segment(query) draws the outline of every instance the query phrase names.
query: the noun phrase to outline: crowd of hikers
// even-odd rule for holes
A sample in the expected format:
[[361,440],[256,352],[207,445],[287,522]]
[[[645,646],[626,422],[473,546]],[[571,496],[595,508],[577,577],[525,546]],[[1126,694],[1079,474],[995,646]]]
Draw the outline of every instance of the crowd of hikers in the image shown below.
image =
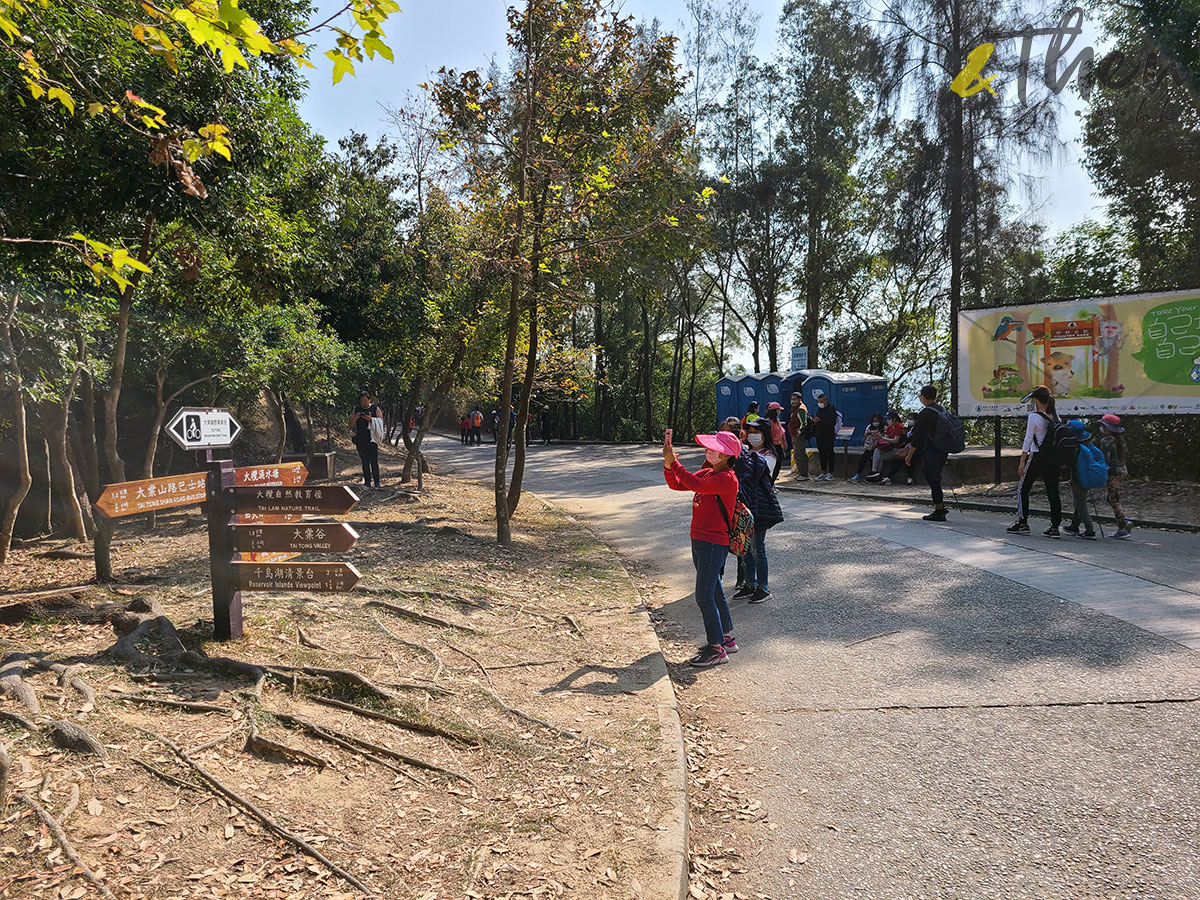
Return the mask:
[[[799,393],[793,394],[786,426],[781,404],[772,402],[763,413],[753,401],[742,418],[726,418],[715,433],[697,435],[696,442],[706,449],[704,464],[693,473],[679,462],[668,429],[663,447],[665,481],[670,489],[693,493],[690,535],[695,576],[695,596],[704,623],[705,643],[689,663],[707,668],[724,662],[739,649],[734,635],[730,599],[756,604],[770,600],[767,532],[784,519],[775,484],[786,458],[797,480],[809,479],[807,441],[815,440],[821,472],[816,480],[833,479],[833,440],[842,418],[825,395],[817,392],[817,409],[810,412]],[[1096,421],[1099,437],[1095,441],[1083,419],[1059,420],[1051,392],[1042,385],[1022,399],[1031,406],[1018,471],[1017,521],[1006,530],[1012,534],[1028,534],[1029,494],[1037,480],[1045,483],[1052,521],[1043,534],[1058,539],[1063,516],[1058,486],[1063,478],[1069,479],[1074,507],[1071,523],[1061,529],[1086,540],[1097,537],[1087,506],[1091,491],[1102,487],[1119,526],[1113,538],[1128,539],[1134,523],[1124,514],[1119,488],[1127,473],[1124,431],[1119,416],[1108,412]],[[965,433],[960,419],[938,402],[938,389],[928,384],[919,391],[920,412],[905,417],[895,410],[871,418],[853,482],[892,483],[902,477],[911,486],[916,458],[931,492],[934,510],[922,518],[932,522],[947,522],[941,475],[949,456],[965,449]],[[732,597],[727,597],[722,582],[729,553],[737,558],[737,579]]]

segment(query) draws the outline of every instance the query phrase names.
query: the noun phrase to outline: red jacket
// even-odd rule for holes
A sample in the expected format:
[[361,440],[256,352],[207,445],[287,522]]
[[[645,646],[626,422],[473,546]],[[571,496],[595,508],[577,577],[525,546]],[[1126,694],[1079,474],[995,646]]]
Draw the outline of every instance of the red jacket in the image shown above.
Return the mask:
[[729,522],[715,498],[719,495],[731,520],[737,502],[738,484],[736,475],[730,468],[717,473],[711,468],[702,468],[693,474],[677,461],[669,468],[664,470],[667,486],[674,490],[694,492],[690,537],[697,540],[727,546],[729,542]]

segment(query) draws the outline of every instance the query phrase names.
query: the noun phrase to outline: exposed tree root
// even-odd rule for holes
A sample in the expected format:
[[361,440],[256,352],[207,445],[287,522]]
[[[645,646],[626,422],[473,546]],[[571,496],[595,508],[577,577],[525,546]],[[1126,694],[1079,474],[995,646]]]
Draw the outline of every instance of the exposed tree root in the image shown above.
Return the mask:
[[[132,630],[117,639],[107,652],[130,665],[139,668],[149,668],[157,665],[164,661],[171,661],[183,656],[184,650],[174,626],[166,615],[143,617]],[[165,652],[160,656],[149,656],[137,648],[136,642],[156,630],[164,644]]]
[[183,662],[197,667],[211,669],[226,675],[246,678],[252,682],[252,693],[257,700],[261,700],[263,689],[267,675],[264,667],[227,657],[210,657],[196,651],[189,650],[184,652],[180,658]]
[[327,858],[317,849],[302,838],[283,827],[276,820],[211,774],[178,745],[168,739],[148,730],[132,726],[172,750],[180,760],[190,768],[215,791],[221,794],[244,810],[250,813],[272,832],[291,843],[305,853],[319,862],[339,877],[359,890],[369,895],[373,893],[366,885],[340,866]]
[[192,712],[205,713],[213,712],[228,714],[234,712],[232,707],[202,702],[172,700],[167,698],[124,693],[109,693],[108,697],[122,701],[145,704],[160,705]]
[[240,723],[228,732],[197,746],[186,752],[190,754],[196,754],[212,748],[227,741],[242,731],[242,726]]
[[561,737],[582,743],[589,747],[592,743],[598,743],[589,738],[568,731],[510,705],[494,691],[479,685],[479,690],[489,697],[502,708],[514,717],[531,724],[537,725],[548,730]]
[[[262,667],[270,674],[289,683],[293,672],[324,679],[366,692],[386,701],[394,701],[400,699],[396,692],[379,686],[362,674],[351,670],[333,669],[309,666],[294,666],[277,664]],[[453,692],[433,685],[427,685],[412,683],[401,683],[401,689],[418,690],[449,695]]]
[[306,647],[323,651],[329,653],[335,652],[324,646],[307,635],[301,627],[297,626],[298,637],[300,644]]
[[583,633],[582,629],[574,618],[568,614],[564,614],[563,618],[566,622],[576,633],[579,637],[583,638]]
[[435,682],[444,669],[444,664],[439,655],[432,649],[421,643],[409,641],[400,637],[390,630],[376,614],[372,613],[372,618],[384,633],[400,644],[424,653],[433,659],[436,665],[436,669],[432,678]]
[[0,721],[9,721],[29,731],[36,732],[40,729],[35,723],[21,715],[7,710],[0,710]]
[[472,727],[464,723],[464,731],[455,731],[444,728],[434,723],[422,722],[374,710],[337,700],[318,696],[310,696],[313,702],[358,714],[365,717],[389,723],[413,732],[438,736],[470,746],[479,746],[483,741]]
[[342,737],[314,723],[279,713],[272,713],[279,719],[295,726],[303,729],[315,737],[333,744],[352,754],[362,757],[389,770],[420,783],[425,783],[410,772],[351,743]]
[[495,687],[494,683],[486,666],[474,656],[468,652],[446,641],[448,647],[471,661],[479,668],[487,682],[493,688]]
[[204,790],[204,788],[195,784],[178,778],[163,771],[140,759],[135,757],[130,757],[131,761],[140,766],[157,777],[170,784],[183,788],[198,791]]
[[35,715],[41,714],[41,706],[36,693],[33,688],[24,682],[22,678],[26,668],[26,664],[31,658],[30,654],[7,654],[0,662],[0,690],[12,697],[23,705]]
[[264,756],[274,756],[282,758],[290,762],[297,762],[310,764],[322,769],[328,766],[327,761],[298,748],[293,748],[263,737],[259,732],[251,710],[247,709],[246,713],[249,724],[249,732],[246,744],[246,750]]
[[7,805],[8,785],[8,778],[11,765],[11,759],[7,752],[7,748],[0,743],[0,815],[2,815]]
[[67,858],[80,869],[85,878],[99,891],[101,895],[109,900],[117,899],[96,874],[82,860],[60,826],[59,822],[32,797],[25,793],[17,793],[14,798],[30,807],[51,833]]
[[335,731],[305,719],[285,713],[271,713],[283,721],[289,722],[306,729],[320,737],[334,737],[376,754],[392,758],[411,766],[445,775],[473,785],[477,785],[472,779],[465,775],[429,762],[356,737],[343,731]]
[[59,817],[60,823],[65,823],[78,806],[80,795],[78,784],[72,783],[70,786],[70,797],[62,812]]
[[73,752],[94,754],[103,758],[107,758],[107,752],[103,746],[98,740],[81,727],[73,723],[65,721],[53,721],[47,727],[47,733],[56,746]]
[[77,673],[83,669],[82,665],[66,666],[62,664],[52,663],[47,667],[53,672],[59,676],[58,682],[61,687],[70,688],[83,697],[85,701],[83,711],[89,711],[94,708],[96,700],[95,692]]
[[477,629],[449,621],[398,605],[376,600],[368,600],[364,606],[384,609],[399,617],[426,624],[478,635],[484,633]]

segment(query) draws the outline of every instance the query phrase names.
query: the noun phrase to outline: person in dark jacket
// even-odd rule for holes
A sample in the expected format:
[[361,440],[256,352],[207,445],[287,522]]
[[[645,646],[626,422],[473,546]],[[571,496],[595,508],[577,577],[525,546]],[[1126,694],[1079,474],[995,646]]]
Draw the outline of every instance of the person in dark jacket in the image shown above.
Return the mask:
[[816,480],[833,481],[834,451],[837,429],[838,411],[822,391],[818,390],[814,392],[817,402],[817,410],[811,417],[813,425],[813,436],[817,446],[821,473]]
[[782,464],[782,449],[772,443],[773,432],[771,420],[761,418],[746,424],[748,448],[735,463],[735,472],[738,476],[739,488],[744,494],[743,500],[754,516],[755,528],[747,549],[745,567],[745,581],[741,589],[734,594],[734,599],[747,599],[751,603],[760,603],[771,599],[768,577],[768,561],[765,539],[767,530],[782,521],[783,517],[774,483]]
[[934,437],[941,408],[937,403],[938,391],[933,385],[926,385],[920,389],[919,398],[923,408],[918,415],[910,439],[910,445],[905,458],[905,465],[911,465],[914,453],[920,451],[922,458],[922,473],[930,487],[934,508],[933,512],[922,517],[925,521],[942,522],[947,521],[947,512],[943,501],[942,472],[949,454],[934,445]]

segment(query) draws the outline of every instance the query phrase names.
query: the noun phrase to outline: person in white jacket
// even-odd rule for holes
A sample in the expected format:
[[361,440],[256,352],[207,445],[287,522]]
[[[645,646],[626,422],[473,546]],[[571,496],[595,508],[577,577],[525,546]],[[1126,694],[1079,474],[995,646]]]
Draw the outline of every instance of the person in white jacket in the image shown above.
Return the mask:
[[378,442],[384,431],[384,424],[381,410],[378,405],[372,403],[370,394],[364,391],[360,396],[358,405],[353,410],[350,420],[350,426],[354,432],[352,439],[359,453],[362,466],[364,487],[372,487],[372,480],[375,488],[380,487],[380,474],[378,458]]

